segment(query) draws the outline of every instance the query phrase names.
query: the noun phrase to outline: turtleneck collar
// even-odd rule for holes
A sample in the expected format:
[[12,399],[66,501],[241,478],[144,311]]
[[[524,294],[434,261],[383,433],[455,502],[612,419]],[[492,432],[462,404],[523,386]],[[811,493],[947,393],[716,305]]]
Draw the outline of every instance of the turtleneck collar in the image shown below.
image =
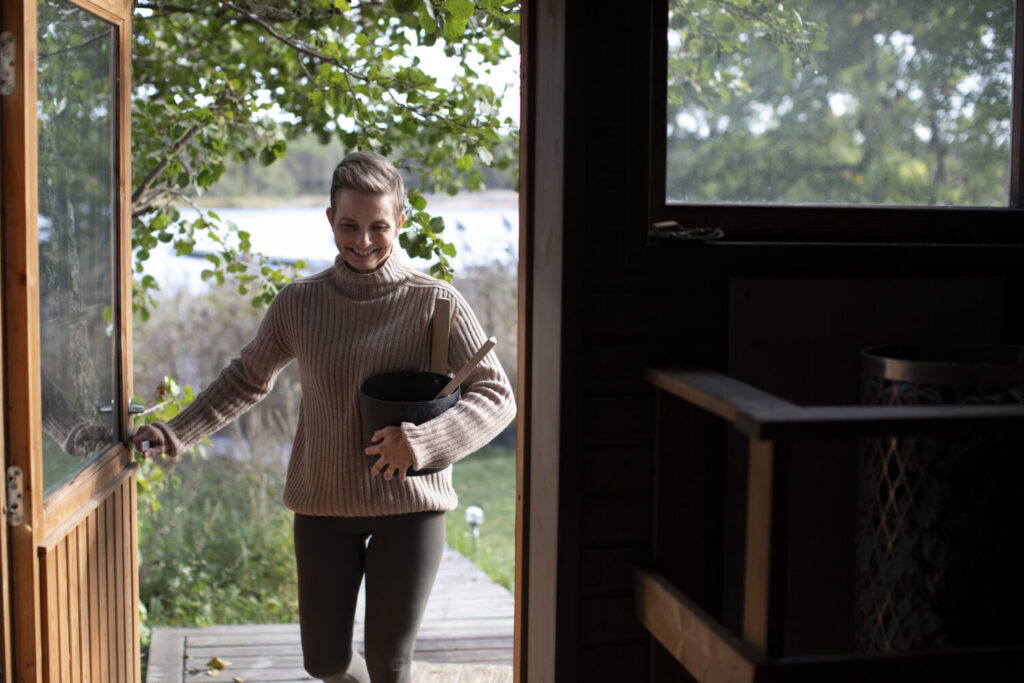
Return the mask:
[[332,281],[343,294],[351,298],[361,300],[373,299],[389,294],[408,277],[408,271],[396,253],[392,253],[380,267],[370,273],[359,273],[349,267],[340,254],[336,257],[332,275]]

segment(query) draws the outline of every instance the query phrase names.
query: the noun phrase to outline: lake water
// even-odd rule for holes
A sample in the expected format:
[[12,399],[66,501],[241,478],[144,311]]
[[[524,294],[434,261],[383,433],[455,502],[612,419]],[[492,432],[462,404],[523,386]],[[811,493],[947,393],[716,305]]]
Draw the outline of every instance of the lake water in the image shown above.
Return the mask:
[[[455,244],[458,254],[451,260],[457,276],[461,267],[496,261],[508,262],[517,260],[518,234],[518,199],[514,192],[491,191],[478,194],[465,194],[454,198],[442,197],[429,198],[428,213],[444,217],[446,228],[442,236]],[[252,249],[270,257],[287,261],[304,260],[310,273],[321,270],[333,262],[337,252],[325,213],[325,207],[293,206],[265,208],[213,207],[223,221],[233,222],[240,229],[250,233]],[[206,287],[200,276],[201,271],[210,265],[201,253],[218,250],[213,240],[200,239],[196,246],[197,257],[176,257],[170,245],[160,244],[145,265],[145,273],[154,275],[165,292],[182,288],[200,292]],[[426,271],[431,262],[418,259],[409,261],[414,266]]]

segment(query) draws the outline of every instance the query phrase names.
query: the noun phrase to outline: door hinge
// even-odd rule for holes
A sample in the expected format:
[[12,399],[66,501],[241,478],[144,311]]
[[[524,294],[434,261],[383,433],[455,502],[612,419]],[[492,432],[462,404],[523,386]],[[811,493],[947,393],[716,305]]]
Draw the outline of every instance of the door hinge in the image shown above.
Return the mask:
[[15,40],[13,34],[4,31],[0,36],[0,95],[9,96],[15,91],[15,72],[16,63]]
[[7,516],[7,521],[10,526],[18,526],[23,523],[24,515],[23,486],[23,474],[21,469],[16,466],[10,466],[7,471],[7,508],[6,512]]

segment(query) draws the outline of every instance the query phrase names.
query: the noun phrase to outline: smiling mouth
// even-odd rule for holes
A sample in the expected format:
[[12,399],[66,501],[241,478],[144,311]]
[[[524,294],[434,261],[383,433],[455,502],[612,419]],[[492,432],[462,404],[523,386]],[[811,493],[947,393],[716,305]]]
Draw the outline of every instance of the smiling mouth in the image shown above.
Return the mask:
[[378,249],[373,249],[366,252],[362,252],[350,247],[349,251],[355,255],[364,258],[369,257],[376,253],[377,253]]

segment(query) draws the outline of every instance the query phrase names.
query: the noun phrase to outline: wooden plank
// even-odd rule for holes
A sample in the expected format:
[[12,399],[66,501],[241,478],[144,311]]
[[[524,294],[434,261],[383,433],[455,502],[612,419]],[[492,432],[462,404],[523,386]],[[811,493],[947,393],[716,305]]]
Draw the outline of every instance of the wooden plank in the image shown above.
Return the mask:
[[41,673],[44,680],[49,681],[58,680],[60,663],[59,641],[58,591],[56,581],[57,565],[56,550],[43,554],[40,564],[42,573],[41,584],[43,591],[42,609],[44,618],[42,626],[45,641],[42,645]]
[[59,639],[59,674],[57,680],[72,682],[71,663],[72,657],[70,631],[70,606],[68,600],[68,573],[67,543],[60,543],[55,547],[56,561],[56,578],[57,592],[56,596]]
[[87,518],[88,574],[89,600],[90,608],[90,657],[92,680],[96,683],[106,680],[103,665],[104,658],[102,649],[105,643],[103,636],[103,630],[105,623],[102,614],[105,604],[101,589],[99,559],[101,552],[99,541],[99,533],[101,510],[97,509]]
[[69,619],[68,625],[70,638],[69,643],[69,682],[74,683],[82,683],[82,655],[80,635],[81,631],[80,606],[78,588],[78,553],[77,528],[69,533],[66,539],[65,546],[67,550],[67,566],[66,570],[67,584],[67,591],[66,595]]
[[672,370],[657,368],[647,368],[644,375],[651,384],[709,412],[735,425],[738,430],[754,439],[769,440],[804,437],[809,438],[849,437],[894,434],[945,433],[973,430],[997,431],[1007,433],[1024,433],[1024,406],[1012,405],[825,406],[799,406],[717,372],[698,370]]
[[788,454],[773,442],[751,440],[749,456],[743,622],[743,639],[761,654],[773,657],[781,653],[784,616],[783,592],[785,585],[785,569],[786,545],[785,541],[787,494]]
[[78,561],[76,581],[79,600],[78,610],[79,612],[81,659],[82,664],[81,671],[82,680],[88,683],[94,681],[91,671],[92,666],[91,623],[89,596],[88,565],[89,560],[87,540],[88,532],[88,518],[81,523],[77,530],[76,541]]
[[105,621],[104,642],[103,650],[106,670],[106,676],[104,680],[113,682],[117,680],[116,634],[116,614],[115,610],[116,596],[116,582],[112,572],[114,565],[114,550],[115,538],[113,506],[112,500],[108,498],[101,507],[103,514],[103,540],[100,570],[101,580],[104,585],[105,600],[103,609]]
[[129,505],[129,520],[128,518],[130,544],[129,549],[130,580],[132,585],[130,614],[132,627],[130,660],[133,668],[132,680],[136,683],[141,683],[141,626],[139,610],[139,580],[138,547],[137,488],[136,479],[134,475],[125,483]]
[[794,408],[793,404],[773,395],[717,372],[697,369],[670,369],[649,367],[644,369],[644,377],[652,385],[734,424],[742,413],[754,413],[768,409],[783,410]]
[[696,604],[670,584],[660,574],[638,569],[635,575],[635,601],[637,617],[646,628],[683,666],[703,683],[753,683],[760,657],[755,651],[732,634]]
[[154,628],[149,653],[146,683],[181,683],[183,675],[183,663],[185,659],[185,640],[188,629],[178,628]]
[[938,434],[972,431],[1024,434],[1024,405],[942,405],[856,406],[814,406],[783,408],[761,408],[747,414],[740,414],[736,421],[736,428],[755,439],[822,438],[860,437],[873,435]]
[[115,585],[115,620],[114,641],[115,647],[110,648],[116,651],[116,680],[122,683],[130,683],[127,676],[126,651],[127,626],[125,615],[127,609],[125,591],[131,588],[125,584],[124,548],[123,507],[122,489],[112,493],[114,539],[113,548],[113,561],[108,570],[113,574]]

